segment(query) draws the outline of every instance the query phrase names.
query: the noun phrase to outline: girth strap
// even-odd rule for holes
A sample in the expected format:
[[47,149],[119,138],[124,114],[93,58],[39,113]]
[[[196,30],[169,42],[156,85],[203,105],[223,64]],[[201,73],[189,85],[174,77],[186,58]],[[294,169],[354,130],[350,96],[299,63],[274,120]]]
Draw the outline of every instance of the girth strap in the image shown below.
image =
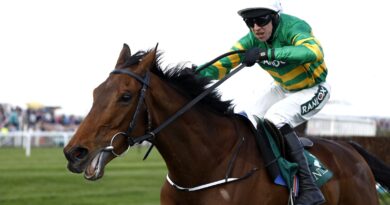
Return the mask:
[[207,189],[221,185],[239,181],[247,178],[251,176],[255,172],[259,169],[255,168],[253,168],[253,169],[243,176],[238,178],[227,178],[216,181],[209,183],[193,187],[182,187],[176,184],[170,179],[169,175],[168,174],[166,178],[170,185],[177,189],[181,191],[190,192],[202,190]]

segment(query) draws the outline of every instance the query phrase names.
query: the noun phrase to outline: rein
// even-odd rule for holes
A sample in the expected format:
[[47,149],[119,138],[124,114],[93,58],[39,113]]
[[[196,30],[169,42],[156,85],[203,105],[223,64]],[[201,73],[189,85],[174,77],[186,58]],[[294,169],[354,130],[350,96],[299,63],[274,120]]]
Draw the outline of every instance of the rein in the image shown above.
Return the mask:
[[[153,138],[163,129],[191,108],[197,103],[214,90],[224,82],[245,67],[246,67],[246,64],[240,64],[237,68],[233,69],[233,71],[228,74],[222,79],[218,81],[204,91],[195,98],[189,102],[159,126],[152,131],[145,134],[145,135],[133,138],[129,138],[128,141],[130,146],[132,146],[137,143],[139,143],[145,140],[149,140]],[[222,58],[231,55],[246,52],[242,50],[237,50],[239,51],[232,51],[224,54],[197,69],[196,73],[197,73],[207,67],[206,65],[210,65]],[[149,153],[149,149],[148,151],[147,155]]]
[[[165,121],[152,131],[149,131],[143,136],[133,137],[130,136],[131,131],[134,129],[139,112],[145,98],[145,94],[150,82],[150,71],[146,73],[144,77],[142,77],[135,73],[127,70],[114,70],[109,74],[125,74],[134,78],[142,84],[142,88],[141,88],[137,106],[127,131],[126,132],[119,132],[114,135],[109,146],[103,149],[106,151],[111,151],[116,156],[121,156],[127,152],[129,148],[146,140],[152,143],[144,157],[144,161],[146,159],[154,145],[152,141],[158,133],[194,106],[197,103],[228,79],[244,68],[247,64],[242,63],[223,78],[215,83],[185,105]],[[242,177],[238,178],[229,178],[232,168],[242,144],[246,140],[242,137],[232,158],[229,162],[226,174],[224,179],[210,183],[190,188],[187,188],[176,185],[167,174],[167,181],[175,188],[182,191],[197,191],[236,181],[246,179],[259,169],[254,168]],[[119,154],[115,153],[113,145],[114,138],[119,135],[124,135],[127,139],[129,145],[127,150],[123,153]],[[197,73],[222,58],[231,55],[245,52],[245,50],[239,50],[226,53],[216,58],[208,63],[201,66],[195,71]],[[146,111],[148,115],[148,120],[149,130],[151,126],[151,121],[149,112],[146,106]],[[235,121],[236,132],[239,132]]]

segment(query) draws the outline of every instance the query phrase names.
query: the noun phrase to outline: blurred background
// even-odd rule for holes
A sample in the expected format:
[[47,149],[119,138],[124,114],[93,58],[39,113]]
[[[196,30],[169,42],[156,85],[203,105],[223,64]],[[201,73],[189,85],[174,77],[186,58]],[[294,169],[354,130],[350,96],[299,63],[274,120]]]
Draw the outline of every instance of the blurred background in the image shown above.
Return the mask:
[[[66,170],[66,162],[61,149],[69,140],[91,107],[93,89],[106,79],[115,64],[123,43],[127,43],[133,51],[152,49],[159,42],[159,50],[163,52],[162,63],[168,68],[181,62],[203,64],[226,52],[240,38],[247,33],[248,29],[236,12],[240,8],[238,2],[217,0],[207,2],[170,0],[162,1],[145,0],[141,1],[63,0],[52,1],[46,0],[14,0],[0,2],[0,20],[2,29],[0,38],[0,204],[106,204],[110,202],[117,204],[158,204],[159,190],[166,173],[164,163],[156,152],[147,162],[142,162],[143,147],[133,150],[124,158],[116,160],[107,167],[107,176],[101,181],[94,183],[88,182],[80,176],[72,174]],[[387,62],[390,31],[384,27],[390,17],[384,0],[358,1],[281,0],[285,12],[304,19],[312,26],[314,34],[322,44],[329,72],[327,80],[332,86],[331,99],[327,106],[313,119],[298,128],[301,135],[323,137],[339,140],[355,140],[390,165],[390,115],[387,79],[390,73]],[[224,99],[232,99],[236,106],[236,112],[245,109],[251,98],[273,81],[259,66],[253,66],[245,69],[223,84],[219,89]]]

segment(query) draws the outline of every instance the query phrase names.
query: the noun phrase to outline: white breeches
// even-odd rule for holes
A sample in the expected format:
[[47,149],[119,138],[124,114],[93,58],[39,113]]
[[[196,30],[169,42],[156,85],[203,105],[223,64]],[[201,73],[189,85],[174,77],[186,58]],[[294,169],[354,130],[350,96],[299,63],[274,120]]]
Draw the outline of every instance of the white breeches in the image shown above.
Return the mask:
[[320,111],[328,101],[330,97],[330,85],[325,82],[316,86],[298,91],[287,91],[279,85],[275,83],[272,84],[269,89],[265,91],[249,109],[246,111],[251,122],[256,126],[255,116],[269,120],[278,128],[288,123],[291,127],[295,127],[308,120]]

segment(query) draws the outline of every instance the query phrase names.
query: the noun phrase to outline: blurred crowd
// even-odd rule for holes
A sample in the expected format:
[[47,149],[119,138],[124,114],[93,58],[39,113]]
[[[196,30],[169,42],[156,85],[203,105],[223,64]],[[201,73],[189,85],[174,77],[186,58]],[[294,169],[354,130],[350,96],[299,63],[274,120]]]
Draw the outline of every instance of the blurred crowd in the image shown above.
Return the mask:
[[2,133],[7,133],[7,132],[23,130],[46,131],[74,131],[82,121],[82,117],[77,116],[73,115],[66,115],[64,114],[56,115],[55,112],[57,108],[53,107],[28,108],[24,109],[18,106],[14,106],[7,104],[0,104],[0,129]]

